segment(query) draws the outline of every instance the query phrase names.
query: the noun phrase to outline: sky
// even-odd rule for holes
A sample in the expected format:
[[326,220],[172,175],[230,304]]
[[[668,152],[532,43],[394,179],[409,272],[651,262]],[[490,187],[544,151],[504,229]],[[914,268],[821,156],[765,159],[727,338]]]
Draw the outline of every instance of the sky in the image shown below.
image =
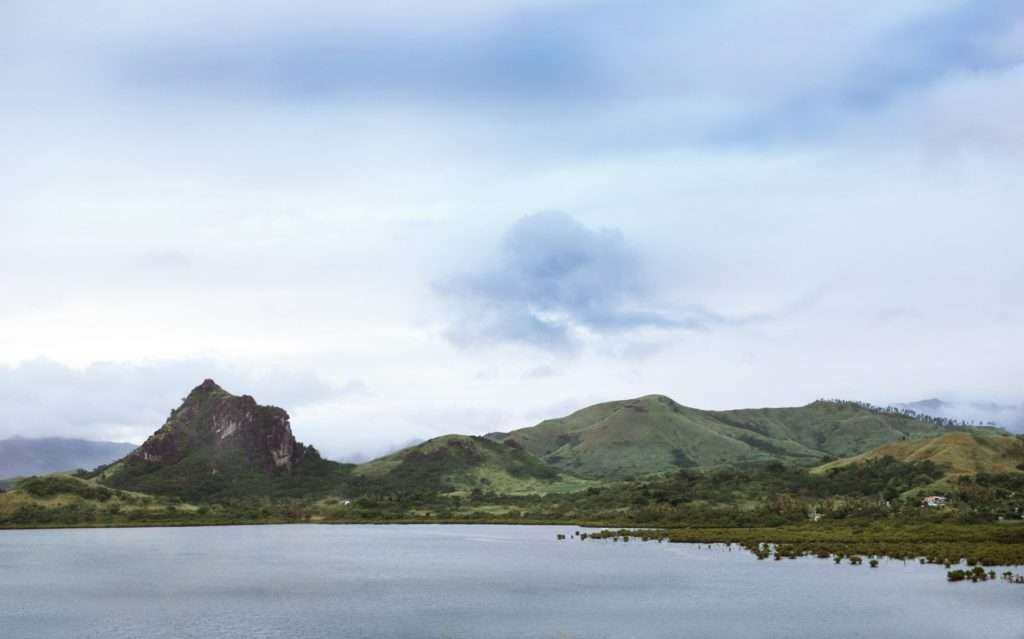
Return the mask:
[[1014,0],[614,2],[575,0],[516,0],[413,2],[37,2],[6,0],[0,11],[0,435],[67,436],[141,442],[204,377],[290,411],[295,436],[335,458],[360,459],[445,432],[479,433],[523,427],[593,403],[660,392],[699,409],[800,405],[825,396],[887,404],[939,397],[1024,430],[1024,210],[1024,5]]

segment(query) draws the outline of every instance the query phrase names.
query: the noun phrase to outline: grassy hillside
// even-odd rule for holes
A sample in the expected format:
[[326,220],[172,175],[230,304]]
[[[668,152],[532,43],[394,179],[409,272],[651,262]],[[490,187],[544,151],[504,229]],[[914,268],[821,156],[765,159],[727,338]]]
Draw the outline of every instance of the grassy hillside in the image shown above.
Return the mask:
[[1024,471],[1024,438],[1006,433],[985,433],[951,432],[937,437],[889,443],[862,454],[834,461],[814,469],[814,473],[823,474],[832,470],[888,457],[900,462],[909,463],[929,461],[942,468],[949,474],[960,475],[983,473],[1012,473]]
[[523,450],[514,443],[499,443],[486,438],[448,434],[359,466],[354,471],[355,476],[364,480],[358,487],[370,492],[455,493],[477,490],[502,494],[542,494],[580,490],[594,484],[560,471]]
[[0,528],[46,528],[57,527],[214,525],[248,523],[281,523],[313,520],[317,514],[309,508],[310,500],[252,495],[224,502],[208,503],[188,503],[175,496],[160,496],[114,489],[101,485],[94,479],[58,473],[45,476],[36,476],[20,480],[8,490],[0,490]]
[[127,522],[166,516],[168,512],[188,507],[174,501],[133,492],[118,490],[99,485],[94,481],[59,473],[40,477],[32,477],[18,481],[11,489],[0,493],[0,525],[79,525],[108,520],[115,515]]
[[492,438],[515,443],[549,463],[587,477],[618,479],[688,468],[775,461],[812,465],[826,458],[854,455],[890,442],[933,436],[949,431],[949,427],[849,402],[818,401],[803,407],[718,411],[707,411],[685,407],[664,396],[652,395],[630,400],[603,403],[583,409],[563,418],[547,420],[535,426],[502,435],[493,433]]

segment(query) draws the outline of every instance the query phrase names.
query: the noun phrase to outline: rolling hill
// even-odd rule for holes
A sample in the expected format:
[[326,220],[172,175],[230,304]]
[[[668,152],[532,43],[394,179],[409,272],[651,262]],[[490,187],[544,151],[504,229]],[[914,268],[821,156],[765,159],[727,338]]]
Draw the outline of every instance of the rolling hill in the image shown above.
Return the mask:
[[103,464],[107,464],[125,455],[134,449],[135,445],[127,443],[100,441],[66,438],[34,438],[14,437],[0,441],[0,479],[37,475],[80,469],[92,469]]
[[952,432],[935,437],[889,443],[864,453],[831,462],[815,468],[812,472],[820,474],[836,469],[888,457],[903,463],[931,461],[951,475],[968,475],[980,473],[1007,473],[1024,471],[1024,437],[1007,434],[988,433]]
[[33,476],[19,481],[9,490],[0,491],[0,528],[21,522],[26,523],[52,525],[90,523],[113,512],[135,519],[151,514],[163,514],[171,504],[176,508],[184,507],[180,502],[104,487],[94,481],[61,473],[54,473],[46,476]]
[[586,488],[592,483],[561,471],[523,450],[513,442],[501,443],[482,437],[458,435],[445,435],[356,467],[353,474],[365,480],[368,489],[444,493],[467,492],[475,489],[503,494],[540,494],[552,492],[569,492]]
[[827,458],[852,456],[890,442],[934,436],[950,431],[950,427],[851,402],[818,401],[803,407],[708,411],[682,406],[666,396],[651,395],[629,400],[608,402],[584,408],[563,418],[546,420],[535,426],[506,433],[494,433],[489,436],[496,441],[516,443],[525,450],[562,469],[590,478],[619,479],[687,468],[776,461],[812,466]]

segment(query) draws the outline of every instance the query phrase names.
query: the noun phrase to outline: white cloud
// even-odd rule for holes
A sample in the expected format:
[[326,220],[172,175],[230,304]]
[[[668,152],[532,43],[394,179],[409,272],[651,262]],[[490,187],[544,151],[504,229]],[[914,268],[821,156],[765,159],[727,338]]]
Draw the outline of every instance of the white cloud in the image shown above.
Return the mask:
[[[441,433],[511,429],[596,401],[660,391],[702,408],[799,403],[821,396],[900,400],[958,390],[962,396],[1019,405],[1024,309],[1016,292],[1024,276],[1021,161],[1020,9],[1012,2],[772,3],[616,7],[603,3],[442,3],[413,21],[401,5],[358,8],[302,0],[298,3],[163,3],[5,3],[0,8],[0,119],[0,238],[0,376],[10,393],[32,393],[4,423],[5,432],[141,438],[210,367],[238,381],[233,389],[288,408],[298,437],[336,456],[368,454]],[[454,309],[431,285],[453,274],[493,269],[501,236],[517,219],[540,210],[563,210],[586,229],[616,229],[644,268],[633,289],[591,299],[613,310],[625,300],[669,316],[698,306],[728,317],[771,318],[699,333],[636,326],[627,334],[595,330],[577,311],[572,324],[589,346],[571,359],[506,343],[465,352],[445,340]],[[300,72],[310,47],[359,29],[385,48],[404,43],[387,61],[388,82],[336,74],[324,80],[329,90],[267,95],[233,82],[214,87],[132,82],[131,72],[191,44],[253,52],[259,60],[281,50]],[[437,86],[418,81],[449,58],[417,49],[438,36],[478,53]],[[540,310],[565,319],[575,308],[559,302]],[[565,75],[528,76],[549,60]],[[62,372],[30,375],[42,357]],[[305,397],[303,385],[331,391]]]

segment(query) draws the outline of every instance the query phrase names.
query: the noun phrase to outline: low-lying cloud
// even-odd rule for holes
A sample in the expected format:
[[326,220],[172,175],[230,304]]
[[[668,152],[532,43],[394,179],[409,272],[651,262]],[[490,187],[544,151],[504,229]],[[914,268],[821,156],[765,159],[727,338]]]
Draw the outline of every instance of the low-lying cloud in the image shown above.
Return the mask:
[[659,307],[655,299],[652,284],[639,253],[629,245],[620,230],[607,228],[591,229],[564,212],[544,212],[522,217],[505,232],[493,264],[478,271],[459,274],[437,284],[436,289],[460,307],[460,318],[447,332],[450,341],[461,346],[485,345],[504,342],[521,343],[551,350],[571,350],[577,348],[580,332],[619,333],[642,328],[697,328],[696,319],[675,317]]
[[206,378],[213,378],[225,389],[236,394],[250,394],[262,403],[279,405],[290,411],[302,406],[367,392],[363,383],[353,380],[339,387],[309,371],[263,370],[231,366],[204,360],[188,360],[143,364],[97,363],[82,369],[74,369],[49,360],[37,359],[11,367],[0,367],[0,438],[18,435],[34,437],[59,436],[138,443],[163,423],[169,411],[177,406],[188,392]]
[[910,403],[899,404],[900,407],[909,409],[922,414],[949,419],[966,421],[971,423],[994,424],[1007,429],[1018,432],[1024,432],[1024,404],[1006,404],[990,401],[968,400],[949,400],[934,398]]

